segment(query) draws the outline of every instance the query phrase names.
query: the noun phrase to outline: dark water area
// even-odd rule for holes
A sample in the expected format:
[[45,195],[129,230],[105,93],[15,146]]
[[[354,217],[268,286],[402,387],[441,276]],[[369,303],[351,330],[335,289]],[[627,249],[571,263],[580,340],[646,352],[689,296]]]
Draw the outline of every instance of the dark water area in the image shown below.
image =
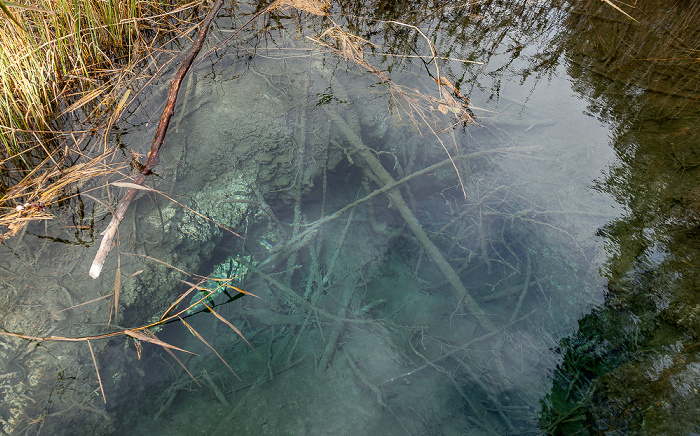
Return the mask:
[[[35,336],[82,337],[117,331],[113,337],[78,343],[1,338],[2,430],[8,434],[246,434],[263,435],[378,434],[439,435],[476,434],[697,434],[700,430],[699,292],[699,140],[698,8],[672,2],[622,7],[634,20],[606,2],[572,4],[493,2],[449,5],[378,3],[331,4],[323,17],[284,8],[260,19],[234,39],[225,40],[256,6],[241,5],[222,12],[207,41],[216,51],[195,65],[183,84],[158,169],[148,184],[162,193],[144,191],[120,226],[120,241],[97,281],[86,276],[109,209],[86,196],[74,215],[30,226],[25,234],[0,246],[1,283],[0,325],[8,331]],[[161,77],[118,128],[119,138],[134,154],[147,151],[166,95],[168,75]],[[172,322],[149,329],[161,340],[195,355],[138,340],[118,332],[153,323],[186,291]],[[120,292],[118,317],[108,325],[116,276]],[[112,202],[123,193],[113,186],[104,201]]]

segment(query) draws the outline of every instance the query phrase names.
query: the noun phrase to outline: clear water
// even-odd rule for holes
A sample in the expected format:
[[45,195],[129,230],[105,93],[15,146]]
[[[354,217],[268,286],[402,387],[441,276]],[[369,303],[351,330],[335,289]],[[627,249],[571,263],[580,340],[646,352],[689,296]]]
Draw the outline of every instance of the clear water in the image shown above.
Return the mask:
[[[97,282],[85,275],[95,248],[41,243],[32,234],[59,232],[58,228],[33,229],[19,241],[9,241],[4,248],[8,263],[35,272],[31,280],[48,291],[38,314],[23,324],[11,314],[2,318],[36,335],[82,336],[105,330],[109,298],[64,312],[59,310],[111,293],[120,251],[121,305],[117,329],[145,325],[186,291],[195,274],[234,277],[232,284],[249,294],[230,302],[222,292],[212,298],[218,314],[240,330],[245,340],[211,313],[201,312],[168,324],[156,333],[160,339],[198,355],[176,354],[189,372],[160,347],[146,343],[138,356],[133,340],[121,336],[93,343],[108,404],[104,406],[87,345],[44,342],[41,349],[27,352],[19,339],[4,348],[15,357],[4,367],[9,380],[19,376],[21,362],[29,360],[24,374],[38,388],[17,392],[14,402],[29,408],[20,393],[39,397],[37,421],[15,424],[29,433],[195,434],[536,434],[556,430],[543,424],[542,413],[557,425],[571,417],[552,406],[570,360],[565,343],[576,336],[580,320],[604,306],[611,261],[618,254],[606,229],[629,207],[605,177],[624,163],[612,139],[620,124],[595,112],[568,64],[536,66],[560,35],[555,13],[542,14],[534,3],[506,27],[490,22],[504,16],[505,10],[471,11],[479,19],[464,20],[459,11],[402,17],[421,27],[441,58],[430,63],[428,45],[412,29],[356,19],[346,13],[345,19],[378,44],[377,53],[403,49],[424,59],[366,53],[361,66],[312,41],[332,24],[325,19],[279,15],[279,26],[260,24],[197,65],[184,84],[153,186],[178,202],[153,193],[138,199],[120,229],[120,242]],[[148,148],[165,83],[123,125],[125,140],[136,150]],[[5,281],[19,295],[33,295],[25,273]],[[209,40],[223,41],[235,25],[222,18]],[[454,110],[467,108],[474,120],[455,124]],[[678,389],[694,390],[693,378],[682,378]],[[456,100],[441,96],[437,76],[450,80],[442,90]],[[374,192],[407,177],[396,189]],[[72,268],[56,275],[57,261]],[[657,368],[670,366],[659,356]],[[650,262],[664,259],[663,249]],[[369,64],[383,73],[367,72]]]

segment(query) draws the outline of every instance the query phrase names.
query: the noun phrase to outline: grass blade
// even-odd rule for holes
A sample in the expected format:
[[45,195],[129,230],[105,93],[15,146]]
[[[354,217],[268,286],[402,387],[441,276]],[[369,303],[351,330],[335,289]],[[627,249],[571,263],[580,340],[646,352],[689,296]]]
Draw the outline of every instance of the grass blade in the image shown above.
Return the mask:
[[120,260],[118,256],[118,263],[113,290],[114,298],[114,317],[115,323],[117,323],[118,315],[118,308],[120,292],[121,284]]
[[130,330],[126,329],[123,333],[130,337],[146,342],[161,346],[161,347],[168,348],[184,352],[189,354],[196,355],[197,354],[177,347],[164,342],[158,339],[147,336],[134,330]]
[[[164,348],[166,352],[172,356],[188,374],[198,386],[201,386],[194,376],[191,373],[181,360],[169,349],[168,348]],[[154,333],[152,333],[149,329],[143,330],[146,334],[154,339],[158,340]]]
[[[178,304],[194,291],[199,289],[199,286],[183,280],[180,280],[191,287],[177,299],[163,314],[160,318],[159,322],[167,318],[170,313],[176,308]],[[178,314],[183,312],[181,310]]]
[[240,379],[230,366],[212,346],[193,328],[182,318],[178,316],[178,317],[183,324],[199,339],[217,355],[217,356],[240,381]]
[[85,341],[87,342],[92,358],[93,362],[96,372],[100,389],[103,397],[103,400],[105,404],[107,403],[106,398],[101,380],[101,378],[96,360],[93,350],[93,349],[89,340]]
[[19,28],[24,30],[23,26],[18,22],[9,10],[4,2],[0,0],[0,9],[5,13],[7,17],[9,17]]
[[249,341],[248,341],[239,329],[234,326],[234,325],[224,318],[205,303],[203,303],[215,317],[224,323],[228,326],[235,332],[252,348],[253,348]]

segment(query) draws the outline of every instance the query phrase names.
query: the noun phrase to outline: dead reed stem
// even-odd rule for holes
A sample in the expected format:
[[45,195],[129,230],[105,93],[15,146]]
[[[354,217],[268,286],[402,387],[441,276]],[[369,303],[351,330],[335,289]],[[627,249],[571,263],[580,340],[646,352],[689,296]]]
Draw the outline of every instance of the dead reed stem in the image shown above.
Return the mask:
[[102,393],[103,400],[105,404],[107,403],[105,394],[102,382],[97,363],[93,350],[92,346],[89,340],[86,340],[87,344],[88,344],[92,359],[95,368],[101,393]]

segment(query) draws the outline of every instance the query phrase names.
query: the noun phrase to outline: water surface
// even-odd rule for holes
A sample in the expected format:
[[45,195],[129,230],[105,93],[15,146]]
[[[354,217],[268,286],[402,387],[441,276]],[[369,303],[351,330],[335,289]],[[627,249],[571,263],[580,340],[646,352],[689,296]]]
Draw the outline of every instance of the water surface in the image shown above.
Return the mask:
[[[52,292],[42,311],[24,323],[5,315],[2,322],[38,335],[78,336],[102,331],[110,308],[108,299],[63,312],[58,310],[110,294],[116,273],[121,276],[121,309],[116,328],[144,325],[159,315],[201,275],[225,280],[249,295],[217,292],[208,303],[246,339],[199,305],[154,333],[161,339],[199,355],[177,354],[180,363],[159,347],[145,343],[137,355],[134,341],[123,336],[96,344],[98,365],[108,403],[104,407],[87,345],[45,343],[41,350],[25,352],[21,340],[4,347],[30,368],[54,369],[37,380],[42,421],[11,424],[30,433],[44,430],[127,434],[532,434],[626,427],[601,415],[590,416],[631,375],[618,370],[631,362],[656,361],[651,379],[667,377],[676,394],[691,398],[698,385],[694,360],[681,352],[692,339],[692,321],[676,330],[676,350],[639,354],[639,343],[657,338],[652,327],[636,328],[627,322],[656,316],[643,303],[621,298],[646,287],[667,286],[683,272],[653,269],[670,257],[665,246],[629,255],[625,237],[639,221],[629,195],[652,196],[624,184],[631,179],[640,190],[652,185],[639,165],[658,168],[659,156],[630,157],[630,152],[659,137],[636,138],[635,147],[622,147],[627,113],[610,99],[601,103],[596,80],[583,80],[575,50],[561,43],[566,13],[533,4],[515,11],[492,5],[434,11],[418,9],[395,18],[420,28],[440,58],[430,59],[431,47],[414,28],[359,17],[387,18],[390,11],[331,7],[333,19],[282,12],[248,30],[196,66],[184,83],[153,186],[178,202],[153,193],[142,195],[120,228],[119,264],[112,255],[99,281],[83,278],[95,250],[37,243],[40,227],[6,244],[4,256],[19,269],[39,271],[33,280]],[[123,127],[125,139],[135,151],[147,146],[165,87],[156,87]],[[38,303],[24,274],[14,274],[10,285],[28,306]],[[211,45],[224,40],[236,23],[222,16],[210,37]],[[696,166],[683,159],[684,172],[666,171],[664,183],[675,184]],[[353,60],[342,56],[352,42],[365,53]],[[680,354],[688,366],[664,376]],[[7,380],[20,379],[19,369],[6,364]],[[56,275],[56,259],[65,259],[69,272]],[[655,307],[678,307],[667,293]],[[95,208],[98,228],[106,211]],[[624,342],[632,332],[637,349]]]

